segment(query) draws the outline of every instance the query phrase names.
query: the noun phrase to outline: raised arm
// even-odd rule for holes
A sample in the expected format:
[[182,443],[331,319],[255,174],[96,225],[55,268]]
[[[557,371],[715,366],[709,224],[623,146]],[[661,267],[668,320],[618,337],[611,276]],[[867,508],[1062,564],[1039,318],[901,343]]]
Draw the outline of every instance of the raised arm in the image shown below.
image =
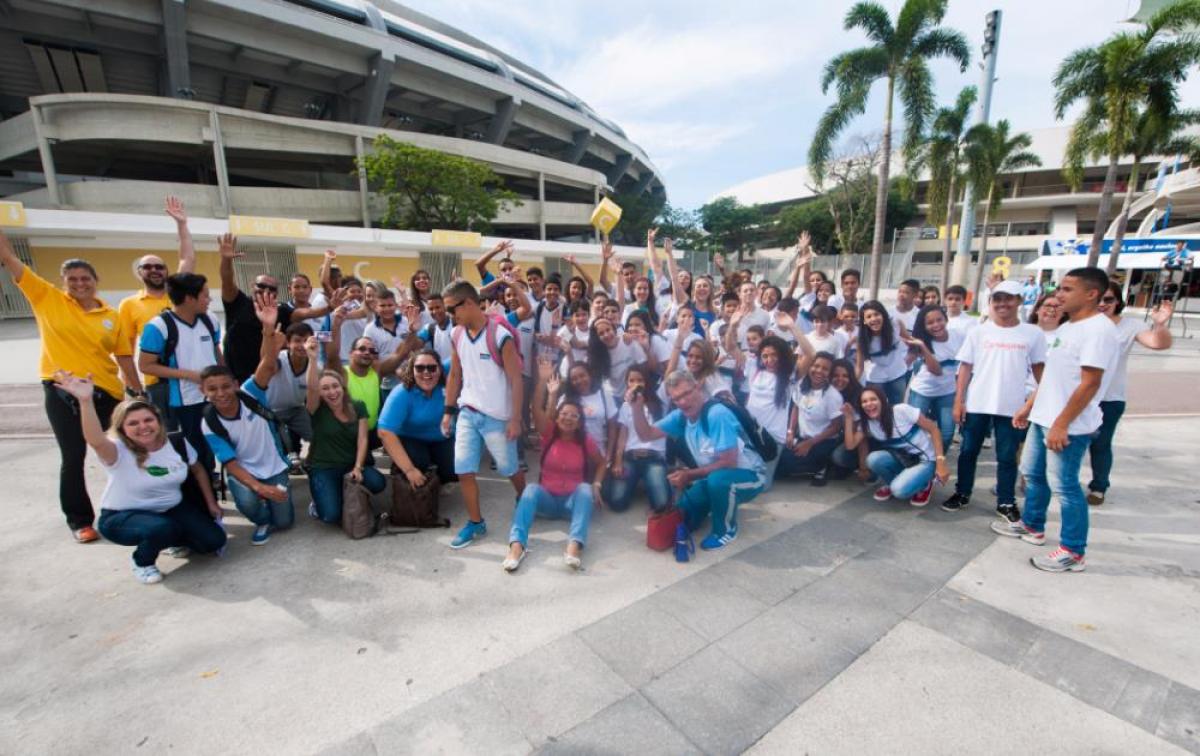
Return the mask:
[[59,389],[69,394],[78,401],[83,435],[85,440],[95,451],[107,467],[116,463],[118,453],[115,443],[105,434],[93,402],[95,390],[94,384],[90,377],[79,377],[65,371],[56,371],[53,384]]
[[611,293],[608,280],[609,269],[615,253],[608,234],[604,233],[602,237],[601,256],[601,262],[599,278],[599,288],[607,294]]
[[[561,381],[553,363],[548,360],[542,359],[538,362],[538,380],[535,385],[534,394],[531,404],[531,410],[534,427],[539,436],[544,436],[551,431],[554,416],[553,407],[557,402],[558,396],[561,386]],[[547,391],[549,395],[549,408],[547,404]]]
[[639,393],[629,402],[635,431],[642,442],[648,442],[666,438],[666,433],[654,425],[650,423],[646,416],[644,397]]
[[218,249],[220,257],[219,269],[223,302],[232,302],[239,292],[234,275],[234,260],[245,255],[236,250],[237,240],[232,234],[227,233],[218,237]]
[[305,342],[305,349],[308,359],[306,371],[306,388],[305,405],[306,411],[310,414],[315,413],[320,404],[319,382],[320,368],[318,364],[318,356],[320,345],[315,336],[309,336]]
[[1172,347],[1173,339],[1168,326],[1173,312],[1173,303],[1168,300],[1164,300],[1152,310],[1150,316],[1153,324],[1151,330],[1139,333],[1136,338],[1137,342],[1144,347],[1154,350],[1164,350]]
[[580,277],[584,280],[586,287],[586,296],[590,297],[595,289],[595,281],[589,273],[578,262],[574,255],[568,255],[563,258],[578,272]]
[[271,379],[278,370],[278,354],[286,342],[286,338],[278,327],[278,307],[275,294],[268,292],[256,292],[254,296],[255,312],[262,326],[262,333],[259,362],[253,375],[254,382],[259,388],[266,389]]
[[330,339],[325,346],[326,368],[340,372],[342,368],[342,361],[340,355],[341,327],[345,319],[345,313],[340,305],[334,308],[331,316]]
[[0,265],[7,269],[14,282],[19,283],[22,279],[25,269],[24,263],[20,260],[8,239],[2,231],[0,231]]
[[499,242],[490,250],[481,257],[475,263],[475,267],[480,277],[481,281],[485,279],[488,272],[487,267],[491,260],[499,254],[503,252],[507,256],[511,255],[514,245],[511,239]]
[[811,237],[806,229],[801,234],[798,240],[798,256],[789,279],[788,287],[783,296],[784,298],[793,297],[801,276],[805,278],[805,288],[807,292],[807,273],[810,268],[812,258],[811,247]]
[[649,277],[652,278],[656,285],[660,280],[661,271],[657,261],[656,246],[655,242],[658,228],[650,228],[647,232],[647,236],[646,253]]
[[922,360],[925,367],[932,374],[936,376],[941,376],[943,372],[942,366],[931,349],[923,340],[909,336],[902,335],[901,340],[911,348],[907,358],[910,365],[918,358]]
[[332,285],[332,267],[336,261],[336,252],[331,249],[327,249],[324,254],[321,266],[319,270],[319,282],[326,297],[331,299],[334,289]]
[[664,255],[666,259],[671,288],[672,298],[677,305],[681,306],[687,303],[688,299],[688,293],[680,288],[678,283],[679,277],[679,269],[675,259],[673,248],[673,239],[667,237],[664,241]]
[[176,196],[168,195],[165,202],[165,211],[176,223],[179,246],[179,262],[177,272],[182,273],[194,272],[196,261],[195,251],[192,236],[188,227],[188,219],[183,202]]
[[844,426],[843,424],[844,445],[849,450],[853,450],[859,447],[864,435],[856,418],[855,412],[852,406],[848,403],[844,403],[842,409]]

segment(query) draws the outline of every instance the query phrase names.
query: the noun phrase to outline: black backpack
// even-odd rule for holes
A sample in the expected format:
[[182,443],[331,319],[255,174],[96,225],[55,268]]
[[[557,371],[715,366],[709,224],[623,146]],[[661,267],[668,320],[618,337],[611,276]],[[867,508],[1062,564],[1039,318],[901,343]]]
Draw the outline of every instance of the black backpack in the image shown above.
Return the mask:
[[[286,454],[293,451],[290,435],[286,427],[271,410],[263,405],[256,399],[244,391],[238,390],[238,399],[254,414],[264,419],[273,430]],[[214,405],[206,404],[203,411],[203,417],[214,434],[232,446],[234,445]]]
[[767,463],[773,461],[779,453],[778,443],[749,413],[745,408],[737,404],[717,399],[709,399],[702,408],[700,421],[702,432],[708,434],[708,418],[709,412],[713,407],[718,405],[723,406],[734,414],[754,451]]
[[[177,316],[167,307],[160,313],[167,330],[164,346],[158,356],[159,363],[167,366],[177,347],[179,339],[179,328],[176,322]],[[205,313],[198,314],[198,319],[208,330],[212,343],[214,354],[219,356],[215,325],[209,316]]]

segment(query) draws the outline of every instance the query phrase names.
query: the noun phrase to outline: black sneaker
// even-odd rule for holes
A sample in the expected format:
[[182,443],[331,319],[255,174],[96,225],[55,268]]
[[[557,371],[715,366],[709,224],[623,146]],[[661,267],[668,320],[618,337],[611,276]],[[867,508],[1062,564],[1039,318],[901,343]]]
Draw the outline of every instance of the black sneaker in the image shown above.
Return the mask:
[[814,487],[822,487],[826,485],[828,480],[828,475],[827,468],[822,468],[815,472],[809,484]]
[[998,504],[996,509],[997,515],[1011,523],[1020,522],[1021,516],[1018,506],[1015,502],[1004,503]]
[[952,496],[942,502],[941,507],[944,511],[955,512],[968,507],[970,496],[955,492]]

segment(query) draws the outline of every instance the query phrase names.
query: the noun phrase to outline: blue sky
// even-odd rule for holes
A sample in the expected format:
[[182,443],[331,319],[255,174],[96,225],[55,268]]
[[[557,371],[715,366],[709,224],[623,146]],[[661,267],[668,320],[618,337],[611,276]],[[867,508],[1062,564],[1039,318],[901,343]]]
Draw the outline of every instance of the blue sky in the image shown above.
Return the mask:
[[[736,3],[707,0],[610,0],[600,3],[577,0],[408,0],[407,5],[458,27],[536,67],[621,126],[665,174],[670,202],[693,209],[735,183],[803,164],[815,123],[831,98],[821,94],[818,81],[824,63],[835,53],[866,42],[859,32],[845,32],[841,25],[850,0],[748,0]],[[1007,118],[1020,130],[1054,126],[1051,78],[1060,59],[1071,50],[1103,40],[1137,9],[1139,0],[951,0],[945,24],[965,32],[972,46],[973,62],[966,74],[943,62],[933,68],[940,102],[948,105],[963,86],[979,83],[977,61],[985,13],[997,7],[1005,11],[991,119]],[[877,85],[868,112],[851,126],[846,136],[877,133],[882,121],[883,85]],[[1200,73],[1181,89],[1186,102],[1200,102]],[[901,0],[883,0],[893,15]]]

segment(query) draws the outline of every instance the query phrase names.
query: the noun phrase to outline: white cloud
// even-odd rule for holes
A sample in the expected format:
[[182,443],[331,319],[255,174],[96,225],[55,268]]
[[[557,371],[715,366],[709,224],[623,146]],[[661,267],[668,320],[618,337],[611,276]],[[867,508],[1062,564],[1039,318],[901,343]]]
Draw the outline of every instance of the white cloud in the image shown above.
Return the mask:
[[722,124],[710,123],[699,123],[671,120],[651,121],[627,121],[623,125],[631,140],[646,149],[659,169],[667,170],[715,150],[723,144],[748,132],[754,127],[750,122]]

